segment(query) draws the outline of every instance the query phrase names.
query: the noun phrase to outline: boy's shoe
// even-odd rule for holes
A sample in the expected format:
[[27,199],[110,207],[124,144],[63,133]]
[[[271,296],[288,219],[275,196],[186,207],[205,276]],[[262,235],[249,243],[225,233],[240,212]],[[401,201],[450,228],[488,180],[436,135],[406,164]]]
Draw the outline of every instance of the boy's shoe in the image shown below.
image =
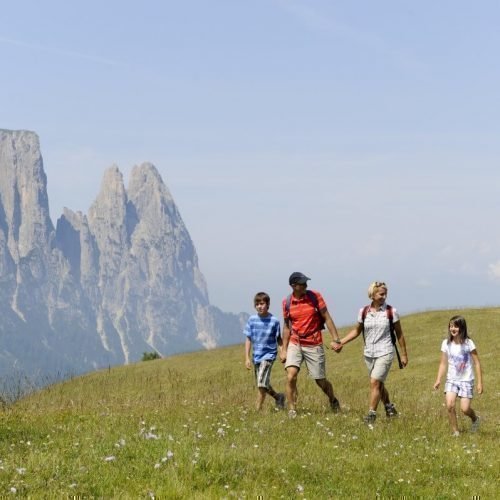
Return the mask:
[[388,418],[395,417],[399,414],[398,413],[393,403],[389,403],[389,404],[385,406],[385,409],[386,415]]
[[459,437],[460,435],[459,431],[455,431],[452,433],[452,437]]
[[281,393],[280,392],[277,396],[275,401],[276,407],[278,410],[282,410],[285,409],[286,399],[285,394]]
[[376,412],[370,410],[363,420],[365,424],[369,425],[375,423],[376,417]]
[[340,403],[338,399],[336,397],[334,400],[330,401],[330,407],[333,412],[336,413],[340,412]]
[[291,408],[288,412],[288,417],[291,419],[295,419],[297,417],[297,413],[296,410],[292,409]]
[[476,432],[479,430],[480,424],[480,417],[478,416],[476,416],[476,420],[472,422],[471,428],[471,432]]

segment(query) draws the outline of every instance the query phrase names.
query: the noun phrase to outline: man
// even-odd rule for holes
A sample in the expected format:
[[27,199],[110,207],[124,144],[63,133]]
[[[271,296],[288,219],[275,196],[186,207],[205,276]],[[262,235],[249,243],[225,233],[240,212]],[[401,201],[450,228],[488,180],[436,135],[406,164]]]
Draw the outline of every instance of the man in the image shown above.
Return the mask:
[[283,347],[280,353],[280,360],[284,363],[287,374],[287,381],[286,392],[290,418],[296,418],[297,382],[297,378],[302,362],[305,361],[309,373],[316,383],[328,397],[331,409],[335,412],[340,411],[340,403],[334,394],[332,384],[326,379],[325,358],[322,335],[322,328],[326,326],[332,338],[331,348],[337,352],[341,350],[340,338],[333,320],[328,311],[325,301],[318,291],[307,290],[307,281],[311,279],[299,272],[293,272],[289,278],[289,283],[292,289],[292,294],[283,300],[283,315],[284,319],[283,336]]

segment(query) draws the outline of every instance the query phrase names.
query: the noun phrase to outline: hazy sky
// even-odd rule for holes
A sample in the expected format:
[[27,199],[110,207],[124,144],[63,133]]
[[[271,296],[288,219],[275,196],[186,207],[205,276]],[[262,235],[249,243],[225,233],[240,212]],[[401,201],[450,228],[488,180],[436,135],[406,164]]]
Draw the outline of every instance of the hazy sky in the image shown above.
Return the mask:
[[20,0],[2,3],[0,29],[0,128],[35,130],[40,138],[54,225],[64,206],[87,213],[99,190],[104,170],[116,162],[127,180],[132,166],[148,160],[155,164],[172,193],[198,251],[200,267],[207,280],[211,302],[226,311],[251,311],[254,292],[269,291],[274,312],[280,315],[280,301],[288,292],[288,275],[297,269],[311,277],[310,288],[321,290],[338,325],[354,323],[358,308],[367,302],[366,288],[373,279],[389,283],[389,301],[404,313],[432,308],[500,304],[500,60],[500,3],[496,0],[347,1],[323,0],[252,0],[114,1]]

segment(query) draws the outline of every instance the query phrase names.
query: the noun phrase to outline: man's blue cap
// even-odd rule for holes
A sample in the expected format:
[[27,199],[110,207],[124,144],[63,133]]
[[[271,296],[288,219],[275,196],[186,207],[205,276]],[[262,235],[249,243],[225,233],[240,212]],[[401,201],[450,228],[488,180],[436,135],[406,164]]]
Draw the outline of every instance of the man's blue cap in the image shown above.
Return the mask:
[[294,272],[290,275],[289,279],[289,283],[290,285],[299,284],[306,284],[308,280],[310,280],[311,279],[303,274],[304,273],[298,272]]

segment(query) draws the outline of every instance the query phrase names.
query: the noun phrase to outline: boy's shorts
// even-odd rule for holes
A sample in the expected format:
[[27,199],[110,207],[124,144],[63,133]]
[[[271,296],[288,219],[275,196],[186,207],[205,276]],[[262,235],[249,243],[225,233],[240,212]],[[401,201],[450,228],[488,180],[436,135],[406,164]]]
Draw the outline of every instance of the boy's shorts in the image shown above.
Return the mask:
[[305,361],[310,377],[316,380],[326,378],[325,359],[325,354],[323,345],[308,347],[301,346],[290,343],[288,346],[285,367],[286,368],[293,366],[299,368],[304,360]]
[[270,387],[270,380],[271,372],[274,360],[264,360],[254,365],[255,377],[256,377],[257,387],[269,389]]
[[383,383],[386,379],[390,370],[393,360],[394,356],[394,352],[393,352],[377,357],[369,357],[365,356],[365,361],[369,374],[370,378],[377,380]]
[[458,397],[462,398],[473,399],[473,393],[474,381],[450,381],[446,380],[445,386],[444,393],[450,392],[455,393],[459,396]]

